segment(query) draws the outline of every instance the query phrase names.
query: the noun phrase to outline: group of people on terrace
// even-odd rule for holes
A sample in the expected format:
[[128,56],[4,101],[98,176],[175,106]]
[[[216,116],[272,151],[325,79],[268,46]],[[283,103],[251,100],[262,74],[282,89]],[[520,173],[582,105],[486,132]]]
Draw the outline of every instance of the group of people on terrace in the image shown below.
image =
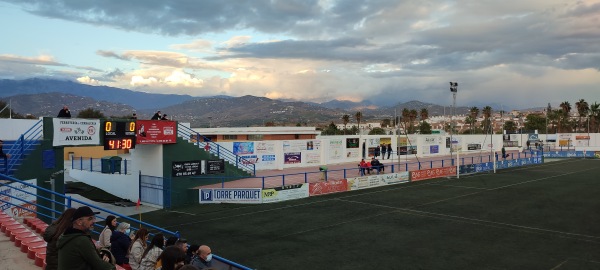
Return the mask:
[[158,111],[152,116],[151,120],[170,120],[167,118],[167,114],[161,114],[161,111],[160,110]]
[[162,233],[154,234],[149,244],[150,235],[147,229],[143,228],[133,232],[130,224],[123,222],[118,222],[116,217],[111,215],[106,218],[105,222],[106,226],[100,234],[98,241],[94,240],[91,235],[98,212],[94,212],[90,207],[84,206],[83,207],[66,209],[44,232],[44,240],[48,242],[46,256],[47,270],[63,270],[80,269],[109,270],[116,269],[116,265],[129,270],[192,270],[211,269],[212,259],[211,249],[206,245],[188,245],[186,239],[175,237],[166,238]]

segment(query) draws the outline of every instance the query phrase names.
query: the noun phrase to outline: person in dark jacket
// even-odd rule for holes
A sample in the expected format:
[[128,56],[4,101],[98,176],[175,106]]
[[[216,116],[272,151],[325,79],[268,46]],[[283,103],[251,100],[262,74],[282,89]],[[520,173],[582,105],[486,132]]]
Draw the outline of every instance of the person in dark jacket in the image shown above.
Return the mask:
[[160,120],[162,116],[161,115],[161,111],[157,111],[152,117],[151,120]]
[[58,254],[57,243],[60,236],[71,226],[72,222],[72,218],[76,209],[74,208],[67,208],[63,213],[58,219],[51,223],[51,225],[47,228],[43,234],[43,239],[47,242],[46,255],[46,270],[54,270],[58,269]]
[[63,109],[60,110],[58,116],[56,117],[63,118],[71,118],[71,114],[67,106],[64,106]]
[[110,248],[111,252],[115,258],[117,264],[127,269],[131,269],[129,266],[129,261],[127,257],[129,247],[131,243],[131,239],[129,235],[130,233],[130,225],[125,222],[121,222],[111,236],[110,240],[111,244]]
[[84,206],[78,208],[74,213],[72,220],[72,227],[68,228],[62,236],[58,240],[57,246],[58,250],[58,270],[113,270],[117,268],[107,261],[111,260],[106,255],[101,258],[95,247],[93,240],[89,233],[93,228],[95,221],[95,215],[100,212],[93,212],[90,207]]
[[191,265],[195,266],[199,269],[201,270],[206,268],[210,268],[212,263],[212,253],[210,248],[206,245],[201,245],[203,246],[200,246],[196,254],[192,259]]
[[390,155],[392,154],[392,150],[391,143],[387,145],[387,151],[388,155],[387,158],[390,159]]

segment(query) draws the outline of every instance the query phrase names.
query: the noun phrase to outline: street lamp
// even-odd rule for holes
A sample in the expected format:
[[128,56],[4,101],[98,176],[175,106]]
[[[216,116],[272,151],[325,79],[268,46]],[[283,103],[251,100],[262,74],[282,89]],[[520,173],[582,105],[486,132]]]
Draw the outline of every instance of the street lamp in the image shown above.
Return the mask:
[[453,136],[454,123],[454,119],[456,103],[456,99],[458,83],[456,82],[450,82],[450,91],[452,92],[453,96],[453,111],[451,117],[450,139],[450,151],[452,157]]

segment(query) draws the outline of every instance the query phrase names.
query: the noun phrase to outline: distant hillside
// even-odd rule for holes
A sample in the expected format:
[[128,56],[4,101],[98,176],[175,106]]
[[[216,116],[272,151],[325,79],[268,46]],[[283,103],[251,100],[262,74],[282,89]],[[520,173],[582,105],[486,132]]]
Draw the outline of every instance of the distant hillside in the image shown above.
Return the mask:
[[25,80],[0,80],[0,97],[7,97],[16,95],[48,93],[57,92],[73,95],[94,98],[92,99],[108,102],[126,104],[134,108],[142,110],[147,109],[153,110],[159,107],[174,105],[194,98],[188,95],[159,94],[155,94],[104,86],[92,86],[70,81],[34,78]]

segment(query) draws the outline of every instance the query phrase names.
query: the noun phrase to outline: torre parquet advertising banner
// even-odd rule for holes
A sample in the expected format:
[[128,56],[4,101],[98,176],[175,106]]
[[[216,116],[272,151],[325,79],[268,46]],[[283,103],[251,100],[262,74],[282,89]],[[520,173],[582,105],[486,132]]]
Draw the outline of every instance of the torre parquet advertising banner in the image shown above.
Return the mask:
[[171,144],[176,143],[177,139],[176,128],[176,121],[158,120],[137,120],[136,123],[137,130],[136,135],[136,144]]

